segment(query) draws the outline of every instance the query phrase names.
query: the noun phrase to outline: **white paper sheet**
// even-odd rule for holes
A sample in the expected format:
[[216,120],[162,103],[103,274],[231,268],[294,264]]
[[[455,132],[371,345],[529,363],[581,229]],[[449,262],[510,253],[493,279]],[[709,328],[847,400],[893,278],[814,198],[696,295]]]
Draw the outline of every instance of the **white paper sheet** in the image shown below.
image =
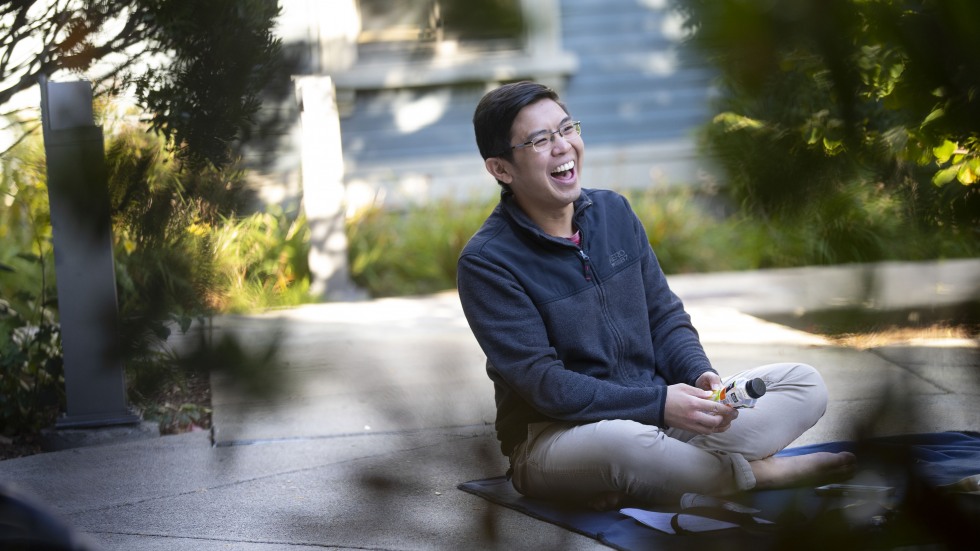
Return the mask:
[[[619,512],[630,517],[647,526],[669,534],[676,534],[671,524],[671,520],[677,513],[665,513],[633,508],[624,508]],[[689,514],[682,514],[679,521],[684,530],[692,532],[703,532],[737,527],[737,524]],[[764,524],[772,524],[771,522],[754,516],[755,521]]]

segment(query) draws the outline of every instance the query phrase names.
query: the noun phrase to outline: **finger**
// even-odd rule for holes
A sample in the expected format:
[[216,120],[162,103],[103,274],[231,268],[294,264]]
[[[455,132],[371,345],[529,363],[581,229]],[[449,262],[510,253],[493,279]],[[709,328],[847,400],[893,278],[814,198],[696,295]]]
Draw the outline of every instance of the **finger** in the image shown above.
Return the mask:
[[715,430],[721,432],[728,429],[732,423],[738,416],[738,411],[735,409],[724,405],[721,410],[710,414],[716,419]]
[[[713,425],[717,425],[721,423],[726,423],[730,422],[731,417],[726,411],[718,409],[709,409],[702,412],[710,418]],[[728,406],[721,406],[726,408]]]
[[710,411],[704,412],[704,416],[701,425],[710,433],[719,432],[719,429],[723,430],[725,429],[720,428],[729,424],[725,417],[717,413]]
[[686,387],[690,395],[702,399],[709,399],[713,393],[709,390],[706,390],[698,387]]
[[731,423],[727,421],[725,421],[717,424],[714,429],[717,432],[723,432],[727,430],[731,427]]
[[713,403],[711,408],[705,412],[715,416],[722,417],[727,419],[732,417],[732,413],[734,409],[727,405],[721,404],[717,404]]
[[726,430],[731,427],[732,422],[733,421],[729,418],[724,418],[724,420],[718,425],[717,430],[722,431]]

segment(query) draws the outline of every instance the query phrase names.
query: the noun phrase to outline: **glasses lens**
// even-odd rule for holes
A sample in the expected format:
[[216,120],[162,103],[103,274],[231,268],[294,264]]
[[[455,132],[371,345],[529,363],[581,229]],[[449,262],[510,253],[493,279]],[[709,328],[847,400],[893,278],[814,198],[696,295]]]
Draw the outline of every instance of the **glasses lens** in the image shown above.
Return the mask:
[[572,122],[561,127],[560,132],[563,137],[568,138],[580,134],[580,122]]
[[577,121],[566,124],[560,127],[558,131],[547,135],[542,136],[534,140],[531,145],[535,151],[540,152],[548,150],[553,142],[552,135],[556,133],[561,135],[565,140],[581,134],[581,123]]

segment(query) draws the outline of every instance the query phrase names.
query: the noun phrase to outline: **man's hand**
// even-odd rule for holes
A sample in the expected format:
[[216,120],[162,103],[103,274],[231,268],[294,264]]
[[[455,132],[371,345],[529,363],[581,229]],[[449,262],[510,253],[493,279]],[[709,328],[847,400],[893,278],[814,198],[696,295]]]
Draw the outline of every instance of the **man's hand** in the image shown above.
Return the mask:
[[721,379],[717,373],[710,371],[705,371],[696,381],[695,386],[700,389],[711,391],[721,389],[723,386]]
[[[722,432],[728,429],[731,423],[738,415],[737,410],[726,405],[710,400],[711,391],[690,386],[685,384],[676,384],[668,386],[665,408],[664,420],[667,426],[701,434],[710,434]],[[707,373],[698,378],[698,385],[702,383]]]

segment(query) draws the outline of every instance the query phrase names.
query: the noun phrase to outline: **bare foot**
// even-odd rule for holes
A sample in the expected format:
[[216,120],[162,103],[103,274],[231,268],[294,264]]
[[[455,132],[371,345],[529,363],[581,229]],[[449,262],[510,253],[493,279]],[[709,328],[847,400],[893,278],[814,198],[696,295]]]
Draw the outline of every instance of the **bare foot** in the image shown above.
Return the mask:
[[592,497],[588,502],[588,506],[595,511],[606,511],[620,508],[621,503],[626,499],[626,493],[612,491],[610,492],[605,492]]
[[834,479],[842,479],[854,473],[856,460],[854,454],[847,452],[834,453],[824,452],[819,452],[799,456],[771,457],[749,463],[756,478],[756,484],[755,489],[762,490],[786,487],[808,483],[817,483]]

